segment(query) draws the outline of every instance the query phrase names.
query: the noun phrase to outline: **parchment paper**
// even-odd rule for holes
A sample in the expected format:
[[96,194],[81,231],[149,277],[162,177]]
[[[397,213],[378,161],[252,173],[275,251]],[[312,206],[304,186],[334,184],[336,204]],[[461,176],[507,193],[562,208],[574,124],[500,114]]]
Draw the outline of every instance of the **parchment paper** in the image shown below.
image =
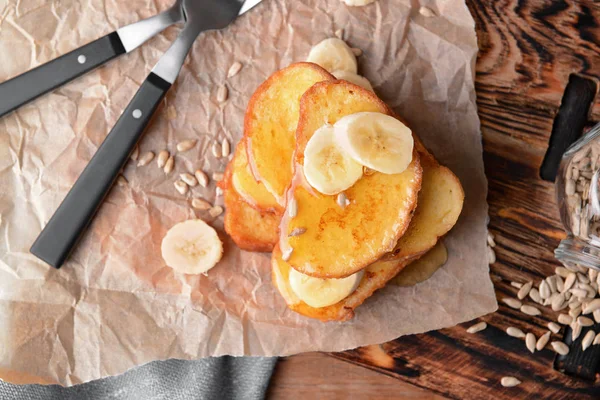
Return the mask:
[[[167,178],[154,164],[140,168],[130,165],[123,171],[131,185],[114,188],[69,263],[56,271],[29,254],[28,249],[148,73],[177,34],[178,28],[170,29],[136,51],[0,119],[0,369],[29,375],[33,381],[71,385],[115,374],[151,360],[173,358],[190,359],[222,355],[280,356],[309,351],[338,351],[449,326],[492,312],[497,307],[486,260],[486,184],[473,81],[477,47],[473,20],[461,0],[380,0],[369,7],[349,8],[338,0],[266,0],[225,31],[206,33],[197,40],[179,78],[140,145],[142,152],[170,149],[183,139],[198,138],[199,146],[176,157],[176,172]],[[413,288],[385,287],[358,309],[356,319],[346,323],[320,323],[290,312],[271,283],[269,255],[242,252],[223,234],[226,251],[223,261],[206,276],[181,276],[164,265],[160,255],[161,239],[171,225],[195,216],[188,201],[173,188],[176,175],[201,167],[210,172],[223,171],[227,160],[213,158],[210,149],[214,140],[228,138],[234,145],[241,136],[244,110],[250,94],[269,74],[295,61],[304,60],[311,46],[342,28],[347,42],[365,51],[359,60],[360,72],[370,79],[379,95],[406,118],[431,151],[460,177],[467,195],[462,218],[445,241],[449,249],[450,262],[429,280]],[[167,0],[53,0],[0,1],[0,82],[127,24],[154,14],[170,5]],[[237,59],[245,65],[238,75],[226,81],[231,98],[223,106],[214,101],[218,86],[225,82],[228,67]],[[194,188],[193,194],[214,201],[214,182],[208,189]],[[419,13],[420,6],[427,6],[437,14],[429,17]],[[211,223],[222,232],[222,216]]]

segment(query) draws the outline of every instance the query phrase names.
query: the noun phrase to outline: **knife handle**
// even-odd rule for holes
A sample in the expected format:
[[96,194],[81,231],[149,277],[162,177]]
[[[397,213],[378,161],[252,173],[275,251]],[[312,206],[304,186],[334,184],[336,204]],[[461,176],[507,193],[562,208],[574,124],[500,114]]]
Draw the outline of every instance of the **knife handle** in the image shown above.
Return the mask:
[[31,253],[56,268],[60,268],[75,246],[118,176],[162,100],[172,84],[151,72],[98,150],[80,176],[48,223],[30,249]]
[[126,52],[117,32],[113,32],[51,61],[0,84],[0,117],[52,90],[63,85]]

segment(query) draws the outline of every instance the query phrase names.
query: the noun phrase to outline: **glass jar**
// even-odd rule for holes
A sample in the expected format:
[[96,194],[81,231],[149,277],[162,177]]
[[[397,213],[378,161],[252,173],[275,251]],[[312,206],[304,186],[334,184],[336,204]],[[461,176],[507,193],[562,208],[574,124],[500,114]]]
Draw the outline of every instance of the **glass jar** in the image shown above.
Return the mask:
[[600,271],[600,205],[599,201],[600,155],[600,124],[598,124],[568,149],[562,157],[556,181],[556,192],[561,218],[567,233],[567,237],[563,239],[555,251],[556,258],[568,267],[583,267],[595,269]]

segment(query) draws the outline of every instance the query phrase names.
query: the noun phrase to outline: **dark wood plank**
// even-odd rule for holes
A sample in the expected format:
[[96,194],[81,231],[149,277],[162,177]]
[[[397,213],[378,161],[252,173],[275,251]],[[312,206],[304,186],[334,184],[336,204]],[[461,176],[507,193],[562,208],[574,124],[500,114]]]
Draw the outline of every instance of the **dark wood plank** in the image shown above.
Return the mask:
[[[558,264],[552,253],[564,235],[555,201],[554,184],[541,180],[539,172],[562,98],[571,73],[595,79],[600,75],[600,4],[592,1],[508,0],[487,1],[467,0],[468,6],[475,19],[480,51],[477,64],[476,87],[484,144],[484,161],[489,182],[490,230],[495,234],[497,262],[490,267],[498,298],[515,296],[517,289],[509,285],[511,281],[538,281],[549,275]],[[531,354],[526,350],[523,340],[513,338],[503,333],[508,326],[515,326],[539,336],[547,330],[546,324],[556,318],[556,314],[544,306],[540,317],[528,317],[501,304],[498,312],[483,318],[490,326],[484,331],[471,336],[464,331],[468,324],[425,334],[403,337],[389,343],[332,355],[338,358],[370,368],[451,398],[486,399],[600,399],[600,384],[569,376],[553,369],[554,353],[548,350]],[[500,378],[506,375],[517,376],[524,383],[514,388],[502,388]],[[591,107],[589,121],[600,121],[600,103],[596,101]],[[562,339],[561,333],[553,336],[553,340]]]

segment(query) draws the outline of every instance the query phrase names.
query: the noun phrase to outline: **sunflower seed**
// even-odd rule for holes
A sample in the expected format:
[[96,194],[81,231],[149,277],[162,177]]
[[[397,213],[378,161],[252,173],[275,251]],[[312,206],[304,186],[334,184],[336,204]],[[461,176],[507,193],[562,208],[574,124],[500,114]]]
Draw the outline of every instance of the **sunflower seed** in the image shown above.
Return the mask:
[[168,151],[166,150],[164,150],[160,152],[157,158],[157,164],[159,168],[164,168],[168,159],[170,156]]
[[236,61],[230,66],[230,67],[227,74],[227,78],[231,78],[238,74],[241,69],[242,69],[242,65],[240,62]]
[[201,169],[197,169],[194,174],[196,179],[201,186],[206,187],[207,187],[208,183],[208,177]]
[[154,159],[155,155],[154,153],[150,151],[141,156],[137,164],[138,167],[146,166],[147,165]]
[[566,325],[570,325],[573,321],[573,317],[567,314],[559,314],[557,320],[560,324]]
[[222,85],[217,89],[216,99],[218,103],[222,103],[226,101],[228,98],[228,91],[227,86],[223,85]]
[[588,277],[591,282],[593,282],[597,280],[598,275],[598,271],[594,269],[590,268],[589,270],[588,268]]
[[578,301],[576,297],[573,297],[569,303],[568,307],[570,308],[568,309],[574,309],[582,305],[583,304],[579,301]]
[[[532,287],[532,283],[533,284],[530,280],[530,282],[525,283],[522,287],[518,292],[517,296],[519,300],[523,300],[528,294]],[[488,247],[488,250],[492,249]]]
[[211,208],[212,206],[209,202],[203,199],[199,198],[194,198],[191,203],[193,208],[201,210],[207,210]]
[[593,312],[593,317],[596,323],[600,323],[600,310],[597,310]]
[[572,331],[571,335],[572,337],[572,341],[575,341],[580,335],[582,330],[582,326],[578,323],[577,322],[573,322],[570,326]]
[[580,272],[578,273],[577,274],[577,280],[582,283],[589,283],[590,281],[588,277],[589,276],[584,275],[584,274]]
[[581,298],[585,298],[587,295],[587,291],[583,289],[577,288],[571,288],[570,291],[574,296]]
[[289,233],[288,237],[293,237],[298,236],[304,234],[307,230],[306,228],[302,227],[297,227],[299,228],[295,228]]
[[511,285],[512,286],[520,289],[523,285],[522,283],[516,282],[514,282],[514,281],[510,283]]
[[288,214],[291,218],[295,218],[297,216],[298,210],[298,204],[296,199],[294,198],[292,198],[289,203],[288,208]]
[[343,30],[341,29],[339,29],[334,32],[334,33],[337,38],[342,39],[343,35]]
[[486,322],[482,321],[472,326],[467,329],[467,333],[473,334],[483,330],[487,328],[487,326]]
[[593,330],[589,330],[585,335],[583,339],[582,340],[582,350],[584,351],[591,346],[596,336],[594,331]]
[[[520,380],[514,377],[510,376],[506,376],[501,378],[501,385],[504,387],[514,387],[522,383]],[[424,8],[426,7],[421,7],[421,11]]]
[[556,267],[555,270],[555,274],[563,278],[567,278],[570,273],[571,272],[567,269],[563,267]]
[[294,249],[290,247],[290,248],[284,251],[282,251],[282,260],[288,262],[291,257],[293,250]]
[[347,198],[344,192],[342,192],[338,194],[336,198],[336,202],[340,208],[344,209],[344,208],[350,204],[350,202]]
[[223,212],[223,208],[220,206],[213,206],[209,211],[209,215],[214,218],[220,216]]
[[487,237],[487,242],[490,247],[494,248],[496,245],[494,235],[490,232],[488,230]]
[[557,333],[560,331],[560,327],[557,323],[553,322],[549,322],[547,326],[550,331],[556,334]]
[[563,291],[564,293],[564,281],[562,277],[558,275],[555,275],[556,279],[557,291],[562,293]]
[[569,315],[574,318],[577,318],[581,313],[581,306],[579,306],[569,311]]
[[577,319],[577,323],[581,325],[583,327],[588,327],[594,325],[594,321],[588,317],[580,316]]
[[575,283],[576,277],[575,273],[571,272],[570,272],[565,279],[564,286],[564,291],[567,291],[571,289]]
[[116,182],[118,186],[126,186],[128,185],[128,181],[127,180],[123,175],[119,175]]
[[222,196],[223,195],[223,191],[221,187],[219,186],[217,186],[215,190],[215,193],[216,197]]
[[535,347],[537,351],[539,351],[543,350],[549,341],[551,334],[551,333],[552,332],[548,331],[537,340],[536,345]]
[[487,249],[488,261],[489,264],[494,264],[496,261],[496,256],[494,250],[490,247],[488,245]]
[[597,345],[600,344],[600,333],[597,333],[593,341],[593,345]]
[[554,298],[551,306],[553,311],[558,311],[563,309],[567,307],[567,303],[565,302],[565,298],[563,294],[557,294]]
[[422,6],[421,8],[420,6],[419,12],[422,16],[427,17],[432,17],[436,16],[436,13],[432,9],[428,7]]
[[213,144],[212,149],[212,153],[215,158],[221,158],[222,156],[222,152],[221,145],[218,143],[220,142],[215,141]]
[[222,147],[222,157],[228,157],[230,154],[230,144],[228,140],[227,139],[223,139],[221,147]]
[[520,329],[515,327],[509,327],[506,329],[506,333],[510,336],[518,338],[522,338],[525,337],[525,333]]
[[546,299],[550,297],[551,295],[550,287],[549,287],[548,283],[544,280],[543,280],[540,285],[539,288],[539,292],[540,296],[542,299]]
[[503,298],[502,301],[503,302],[510,307],[514,309],[520,309],[520,308],[522,305],[521,301],[518,300],[513,298]]
[[138,160],[139,156],[139,148],[137,145],[132,152],[130,156],[131,160],[136,161]]
[[554,276],[551,276],[545,279],[545,280],[547,283],[552,294],[557,292],[557,285]]
[[185,140],[178,143],[176,147],[178,152],[184,152],[188,151],[194,147],[197,143],[197,140],[191,139],[187,140]]
[[180,175],[180,179],[188,185],[188,186],[193,187],[197,186],[198,184],[198,182],[194,176],[188,173],[183,173],[181,174]]
[[218,182],[218,181],[222,181],[224,177],[224,174],[219,172],[220,173],[213,173],[212,175],[212,179]]
[[534,353],[536,348],[536,338],[534,334],[530,332],[526,334],[526,336],[525,341],[527,349],[532,353]]
[[353,53],[356,57],[360,57],[363,53],[363,51],[359,48],[351,48],[351,49]]
[[169,174],[173,171],[174,167],[174,157],[172,156],[170,156],[166,162],[164,167],[163,169],[164,173],[168,175]]
[[176,180],[178,181],[174,182],[174,185],[176,189],[180,194],[185,195],[188,191],[189,187],[188,186],[185,182],[181,180]]
[[555,352],[561,355],[567,355],[569,352],[569,347],[564,343],[559,341],[550,342],[552,347]]
[[532,288],[529,293],[529,296],[534,302],[539,303],[542,301],[538,289],[534,288]]
[[541,313],[539,309],[535,307],[527,305],[523,305],[520,309],[520,311],[528,315],[535,316],[541,315]]
[[580,288],[583,289],[587,292],[586,297],[590,298],[594,298],[596,296],[597,292],[594,288],[594,287],[589,284],[585,283],[580,285]]

